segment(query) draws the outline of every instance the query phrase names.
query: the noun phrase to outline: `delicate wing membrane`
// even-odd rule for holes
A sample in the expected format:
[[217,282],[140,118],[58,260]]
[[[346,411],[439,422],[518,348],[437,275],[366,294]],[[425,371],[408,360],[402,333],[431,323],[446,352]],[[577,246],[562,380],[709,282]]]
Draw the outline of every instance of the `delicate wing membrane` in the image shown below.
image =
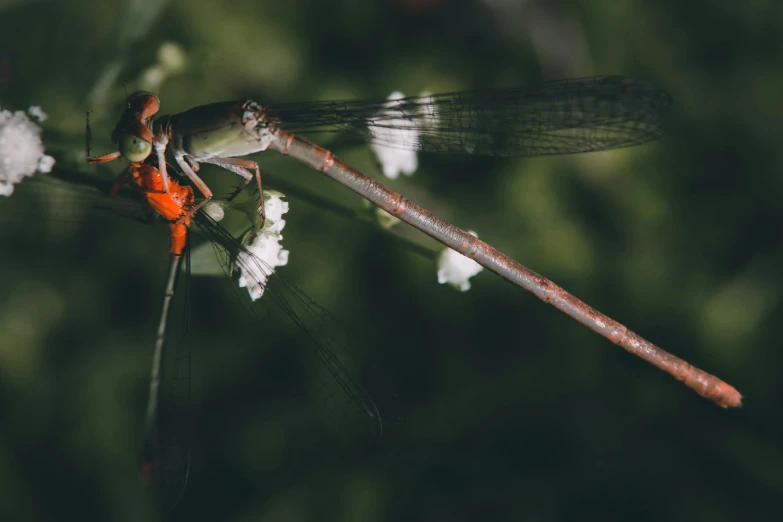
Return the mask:
[[132,198],[136,195],[130,190],[122,192],[131,196],[127,198],[112,198],[91,187],[82,186],[76,189],[71,183],[47,176],[36,176],[18,185],[13,199],[9,198],[0,205],[0,221],[4,223],[21,223],[45,216],[50,223],[78,223],[84,221],[88,213],[98,211],[114,214],[124,218],[146,224],[145,214],[139,202]]
[[[181,259],[172,259],[168,283],[174,293],[167,309],[165,300],[161,320],[165,326],[166,336],[161,350],[153,352],[153,368],[160,364],[160,394],[154,393],[151,386],[148,400],[148,414],[139,465],[142,476],[154,495],[154,499],[163,511],[171,510],[178,504],[185,492],[190,471],[193,423],[192,409],[190,403],[191,367],[190,344],[184,341],[190,330],[190,268],[189,253],[186,249],[186,277],[183,285],[180,275]],[[180,327],[176,328],[174,316],[181,314]],[[176,347],[173,352],[167,348],[174,343]]]
[[185,274],[184,281],[178,281],[176,296],[181,303],[176,306],[181,312],[179,331],[172,331],[167,340],[177,343],[174,352],[167,351],[170,355],[164,360],[163,375],[163,393],[161,397],[159,427],[159,444],[160,500],[163,507],[171,509],[177,505],[184,494],[190,471],[194,421],[193,410],[190,399],[191,389],[191,350],[186,338],[190,331],[191,306],[190,283],[190,249],[188,246],[185,257]]
[[263,296],[251,303],[246,290],[232,285],[255,319],[260,322],[259,339],[265,329],[286,329],[286,336],[294,338],[292,345],[300,362],[306,367],[312,381],[309,391],[320,408],[318,414],[320,423],[331,438],[339,442],[352,444],[361,441],[368,444],[379,441],[382,430],[382,421],[378,410],[370,395],[353,376],[348,366],[350,362],[345,349],[345,335],[336,318],[304,293],[274,272],[270,266],[244,248],[240,242],[207,215],[200,211],[194,218],[199,230],[212,243],[221,265],[228,276],[235,280],[237,269],[242,268],[246,271],[266,273],[268,280],[263,286]]
[[[528,87],[483,92],[477,91],[408,97],[393,101],[334,101],[266,106],[267,115],[282,128],[296,133],[311,134],[329,132],[352,131],[368,141],[394,148],[435,152],[506,156],[532,156],[579,153],[637,145],[659,137],[663,129],[662,110],[672,102],[669,94],[651,84],[619,76],[606,76],[552,81]],[[384,129],[410,130],[412,123],[419,132],[388,133]]]
[[[617,75],[547,82],[534,86],[485,92],[477,91],[408,97],[396,100],[336,101],[272,105],[264,107],[264,124],[303,134],[349,132],[367,141],[393,148],[418,151],[505,156],[532,156],[588,152],[642,144],[659,136],[663,130],[662,111],[672,102],[668,93],[650,84]],[[345,441],[378,441],[382,432],[381,414],[370,396],[352,375],[340,327],[335,318],[301,291],[276,274],[270,266],[244,248],[240,242],[201,211],[193,219],[203,234],[212,242],[226,275],[233,276],[236,269],[265,272],[269,279],[261,284],[265,295],[248,306],[255,319],[263,322],[263,329],[286,328],[301,362],[306,365],[314,378],[311,392],[320,406],[322,424],[333,437]],[[179,338],[177,348],[166,363],[167,380],[161,399],[156,461],[162,506],[174,507],[182,496],[190,470],[193,414],[189,406],[191,363],[188,345]],[[93,206],[101,207],[101,198],[93,198]]]

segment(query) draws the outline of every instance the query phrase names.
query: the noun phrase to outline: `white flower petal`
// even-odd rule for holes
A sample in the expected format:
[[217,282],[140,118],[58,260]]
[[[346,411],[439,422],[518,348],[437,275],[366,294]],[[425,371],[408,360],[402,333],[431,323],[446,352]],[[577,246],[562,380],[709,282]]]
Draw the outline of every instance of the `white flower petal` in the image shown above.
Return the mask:
[[289,251],[284,249],[280,243],[283,238],[281,232],[285,225],[282,215],[288,211],[290,205],[280,198],[285,196],[278,192],[265,192],[265,208],[267,218],[263,228],[250,236],[245,240],[244,247],[250,254],[244,251],[239,253],[236,263],[236,269],[240,271],[238,286],[247,288],[252,301],[263,296],[268,279],[277,267],[287,265],[289,257]]
[[19,182],[26,177],[34,175],[38,171],[49,172],[54,164],[54,159],[49,156],[44,155],[44,148],[40,136],[42,130],[21,111],[12,112],[0,109],[0,195],[10,196],[13,192],[13,185]]
[[[482,271],[483,267],[474,261],[449,248],[445,248],[439,256],[437,264],[438,268],[437,272],[438,282],[441,284],[447,283],[463,292],[469,290],[471,286],[469,279]],[[471,235],[478,237],[474,231],[468,231]]]
[[[394,101],[405,97],[401,92],[394,92],[388,98],[387,109],[382,110],[378,116],[383,118],[383,126],[373,126],[369,129],[373,136],[379,143],[374,143],[370,145],[382,167],[385,176],[391,179],[397,179],[400,173],[407,175],[413,174],[418,167],[417,151],[391,147],[382,144],[383,142],[398,143],[412,150],[418,142],[419,136],[419,130],[415,122],[408,118],[404,112],[399,109],[394,110],[398,105]],[[390,128],[385,125],[394,126]],[[394,118],[397,114],[399,118]]]
[[55,163],[55,159],[52,156],[44,155],[39,159],[38,167],[38,171],[42,173],[50,173]]
[[225,216],[225,212],[221,204],[213,201],[209,201],[204,205],[203,210],[206,214],[216,222],[220,222]]
[[48,118],[48,114],[44,113],[40,106],[29,106],[27,111],[28,115],[38,122],[45,122]]
[[[411,175],[418,169],[418,161],[416,152],[408,150],[392,148],[374,143],[370,145],[381,165],[384,175],[390,179],[397,179],[401,173],[407,175]],[[381,136],[384,134],[376,132],[376,136]],[[395,132],[405,132],[403,131],[395,130]]]
[[[264,202],[264,208],[266,221],[265,225],[265,229],[271,229],[277,222],[282,220],[282,215],[288,212],[289,208],[289,203],[281,199],[285,195],[276,191],[265,191]],[[285,221],[282,221],[282,225],[278,225],[275,231],[280,232],[284,226]]]

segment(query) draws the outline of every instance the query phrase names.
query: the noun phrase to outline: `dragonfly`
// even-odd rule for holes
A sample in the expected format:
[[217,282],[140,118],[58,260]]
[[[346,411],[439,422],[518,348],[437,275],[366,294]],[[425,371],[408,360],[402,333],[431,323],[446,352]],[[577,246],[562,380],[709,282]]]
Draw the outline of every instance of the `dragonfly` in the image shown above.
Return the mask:
[[[447,222],[344,162],[330,151],[299,135],[347,132],[380,146],[415,151],[498,156],[537,156],[601,151],[642,144],[661,136],[664,126],[663,112],[673,101],[667,92],[649,83],[621,76],[602,76],[585,78],[557,80],[526,87],[489,91],[473,91],[408,97],[397,100],[352,100],[263,105],[251,100],[214,103],[169,116],[152,117],[159,111],[159,102],[139,113],[125,112],[113,135],[120,150],[94,159],[97,163],[123,157],[142,161],[154,150],[162,167],[168,147],[182,169],[207,198],[211,192],[198,184],[203,182],[194,174],[200,162],[213,163],[248,178],[250,162],[239,165],[234,157],[270,150],[286,155],[335,180],[387,212],[524,289],[604,337],[673,376],[700,395],[725,408],[741,406],[742,396],[734,387],[662,349],[582,301],[555,284],[462,229]],[[123,121],[138,118],[146,128],[135,135]]]
[[[189,228],[195,223],[201,233],[212,243],[221,265],[228,276],[236,279],[241,275],[254,278],[251,294],[263,299],[255,299],[250,311],[257,320],[266,321],[265,326],[277,328],[285,323],[272,315],[286,315],[299,332],[300,352],[306,363],[318,366],[333,379],[334,384],[355,407],[353,413],[346,413],[340,398],[329,392],[321,399],[329,419],[337,425],[359,422],[360,438],[379,440],[383,428],[380,413],[372,398],[347,368],[336,338],[340,333],[331,314],[304,293],[281,278],[272,267],[253,253],[203,210],[207,194],[200,203],[196,203],[193,187],[180,183],[177,178],[166,179],[157,156],[149,155],[140,161],[129,161],[129,167],[118,176],[109,192],[114,197],[123,184],[130,184],[138,191],[147,216],[151,219],[155,214],[170,226],[170,263],[153,353],[145,418],[144,441],[139,462],[140,474],[156,494],[161,505],[168,508],[176,506],[184,492],[190,471],[190,451],[186,402],[190,387],[190,371],[191,357],[186,344],[180,340],[170,373],[167,397],[161,397],[163,365],[170,313],[184,254],[189,241]],[[136,96],[129,100],[128,110],[139,116],[136,123],[126,119],[124,131],[144,133],[145,109],[157,101],[151,96]],[[88,114],[87,125],[87,156],[90,163],[101,163],[90,156],[91,133]],[[127,142],[134,140],[121,135],[119,140]],[[172,173],[177,171],[167,164]]]

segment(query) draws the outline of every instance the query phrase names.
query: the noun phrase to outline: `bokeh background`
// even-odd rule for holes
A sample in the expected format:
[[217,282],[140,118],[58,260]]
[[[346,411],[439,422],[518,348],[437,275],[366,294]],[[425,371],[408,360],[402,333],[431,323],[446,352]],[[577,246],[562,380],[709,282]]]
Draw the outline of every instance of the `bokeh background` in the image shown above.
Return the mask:
[[[382,441],[370,451],[333,455],[327,448],[292,459],[293,438],[283,420],[297,417],[297,401],[271,382],[294,384],[308,375],[267,365],[287,333],[269,322],[254,323],[225,280],[194,278],[193,287],[193,467],[185,494],[175,511],[160,514],[136,474],[152,345],[167,266],[167,226],[146,227],[110,213],[80,212],[75,201],[23,188],[0,202],[0,510],[4,520],[212,520],[241,521],[498,520],[778,520],[783,502],[783,438],[780,340],[783,245],[781,241],[781,42],[783,10],[779,2],[660,1],[552,2],[516,0],[236,1],[0,1],[0,108],[43,107],[46,150],[58,160],[55,173],[90,169],[83,164],[84,111],[91,108],[95,153],[113,150],[108,138],[128,92],[143,88],[159,93],[165,113],[247,96],[276,102],[384,97],[396,89],[411,94],[515,85],[592,74],[623,74],[655,83],[672,93],[668,130],[663,140],[642,147],[576,156],[520,159],[422,156],[415,176],[385,183],[492,244],[660,346],[735,385],[747,399],[743,409],[726,412],[522,291],[484,271],[466,294],[436,283],[433,255],[439,245],[403,226],[392,235],[319,201],[362,212],[362,202],[349,191],[288,159],[259,154],[267,187],[284,191],[291,205],[283,243],[292,253],[281,274],[334,313],[348,333],[356,373],[392,411]],[[383,177],[369,149],[335,143],[335,153],[373,177]],[[229,192],[236,178],[206,166],[204,176],[218,194]],[[118,162],[91,169],[110,183],[123,166]]]

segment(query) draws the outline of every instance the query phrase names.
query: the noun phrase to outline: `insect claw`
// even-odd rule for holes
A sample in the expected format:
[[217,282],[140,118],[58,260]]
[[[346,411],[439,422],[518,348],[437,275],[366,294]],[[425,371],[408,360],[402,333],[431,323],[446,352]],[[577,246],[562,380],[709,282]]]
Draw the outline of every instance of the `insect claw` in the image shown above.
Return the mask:
[[238,186],[227,196],[226,201],[230,202],[239,195],[242,191],[244,187],[245,186],[241,184]]

